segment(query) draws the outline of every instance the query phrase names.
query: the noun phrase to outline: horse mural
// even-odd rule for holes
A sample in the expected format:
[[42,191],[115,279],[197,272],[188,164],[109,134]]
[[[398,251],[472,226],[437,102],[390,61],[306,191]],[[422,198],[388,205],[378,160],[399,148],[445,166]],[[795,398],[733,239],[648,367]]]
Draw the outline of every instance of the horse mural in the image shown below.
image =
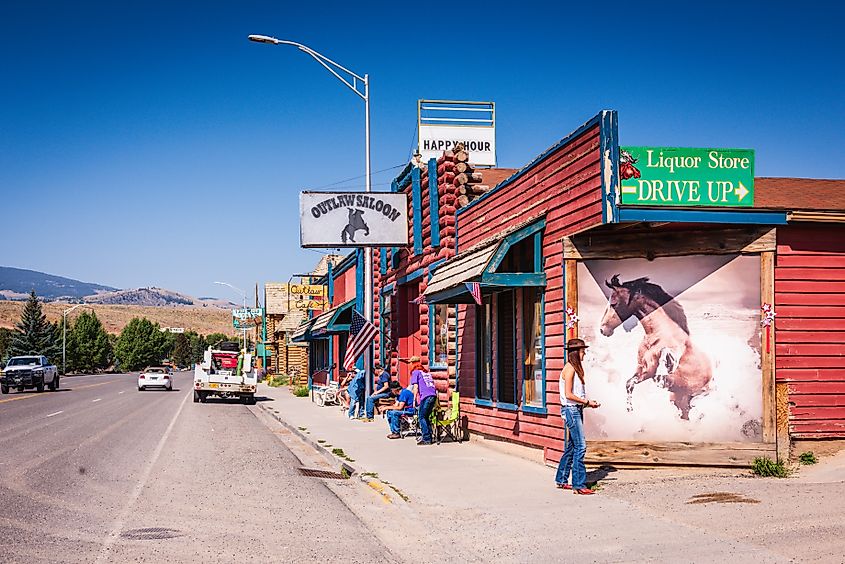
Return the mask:
[[342,243],[346,243],[347,239],[352,242],[355,242],[354,236],[357,230],[364,230],[366,236],[369,236],[370,231],[363,219],[363,210],[351,208],[348,208],[349,212],[347,224],[341,232]]
[[659,385],[670,391],[672,403],[680,410],[682,419],[688,420],[693,398],[706,392],[712,376],[712,368],[709,358],[691,342],[686,316],[683,307],[659,285],[649,282],[647,276],[620,284],[618,273],[605,283],[611,290],[609,305],[601,321],[600,330],[603,336],[611,336],[616,328],[634,315],[643,327],[645,335],[638,348],[636,373],[626,381],[628,411],[633,411],[632,395],[635,385],[651,378]]

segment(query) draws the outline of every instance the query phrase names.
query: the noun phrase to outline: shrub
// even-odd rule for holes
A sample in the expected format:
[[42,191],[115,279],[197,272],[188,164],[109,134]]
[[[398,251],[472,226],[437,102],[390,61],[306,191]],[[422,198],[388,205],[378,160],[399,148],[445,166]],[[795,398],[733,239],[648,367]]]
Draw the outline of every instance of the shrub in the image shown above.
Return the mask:
[[767,457],[759,457],[754,460],[752,467],[753,473],[762,477],[770,477],[785,478],[789,476],[789,471],[786,467],[783,462],[776,462]]
[[309,395],[309,390],[307,386],[298,386],[296,387],[295,387],[293,392],[294,396],[299,397],[308,397]]
[[799,457],[799,462],[804,465],[810,465],[817,464],[818,460],[815,454],[811,451],[803,452]]
[[278,375],[273,377],[268,381],[268,385],[272,387],[276,387],[285,386],[289,384],[289,380],[287,375]]

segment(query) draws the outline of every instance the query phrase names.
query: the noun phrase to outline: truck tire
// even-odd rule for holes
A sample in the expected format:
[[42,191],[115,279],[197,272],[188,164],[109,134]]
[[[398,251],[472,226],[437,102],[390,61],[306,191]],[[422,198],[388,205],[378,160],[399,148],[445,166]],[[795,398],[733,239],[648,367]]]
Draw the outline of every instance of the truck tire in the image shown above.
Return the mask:
[[59,387],[59,377],[57,374],[51,381],[48,386],[50,391],[56,391]]
[[206,403],[206,393],[204,392],[199,392],[199,399],[200,403]]
[[8,386],[4,385],[0,386],[0,393],[4,394],[8,394],[9,390]]
[[195,403],[199,403],[200,400],[198,392],[195,390],[193,393],[193,402]]
[[38,383],[36,385],[36,391],[41,394],[44,390],[44,381],[43,376]]

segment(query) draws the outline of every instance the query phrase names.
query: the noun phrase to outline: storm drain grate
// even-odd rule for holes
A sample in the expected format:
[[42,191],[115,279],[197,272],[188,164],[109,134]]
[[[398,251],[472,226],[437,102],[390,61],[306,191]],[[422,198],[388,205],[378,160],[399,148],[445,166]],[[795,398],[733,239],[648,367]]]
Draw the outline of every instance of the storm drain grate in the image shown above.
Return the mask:
[[298,469],[301,474],[305,476],[311,477],[331,479],[347,479],[347,477],[342,474],[337,472],[314,469],[301,467]]
[[134,529],[123,532],[120,536],[123,538],[131,540],[159,540],[173,538],[182,536],[182,533],[176,529],[161,527],[153,527],[151,528],[144,528]]

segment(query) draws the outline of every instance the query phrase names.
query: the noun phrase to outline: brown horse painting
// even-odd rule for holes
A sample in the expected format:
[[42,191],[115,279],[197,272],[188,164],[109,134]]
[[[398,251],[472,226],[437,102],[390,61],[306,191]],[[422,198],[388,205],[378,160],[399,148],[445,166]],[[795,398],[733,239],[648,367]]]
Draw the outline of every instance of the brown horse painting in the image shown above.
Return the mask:
[[688,420],[693,398],[706,392],[712,376],[712,370],[709,358],[691,342],[686,316],[682,306],[659,285],[649,282],[649,278],[641,278],[623,283],[619,282],[619,275],[614,275],[610,281],[605,281],[606,286],[611,289],[609,304],[601,322],[600,330],[603,336],[611,336],[616,328],[633,315],[637,318],[645,331],[645,335],[638,348],[636,371],[626,384],[628,411],[633,411],[632,395],[635,384],[651,379],[671,392],[671,400],[680,411],[682,419]]

